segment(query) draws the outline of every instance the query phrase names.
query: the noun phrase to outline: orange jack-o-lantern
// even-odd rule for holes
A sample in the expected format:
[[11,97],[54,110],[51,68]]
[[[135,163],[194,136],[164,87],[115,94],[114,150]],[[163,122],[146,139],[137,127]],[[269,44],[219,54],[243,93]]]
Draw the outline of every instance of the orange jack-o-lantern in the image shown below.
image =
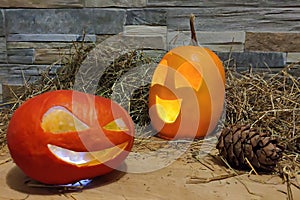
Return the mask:
[[[222,62],[217,55],[207,48],[196,46],[180,46],[169,51],[162,59],[155,70],[152,80],[149,96],[149,113],[152,125],[159,133],[158,135],[165,139],[188,138],[196,138],[203,137],[210,133],[215,127],[221,115],[223,109],[225,94],[225,74]],[[195,33],[192,32],[192,41],[196,42]],[[192,31],[194,31],[193,22],[191,19]]]
[[47,184],[65,184],[105,174],[111,171],[122,163],[131,149],[133,144],[134,125],[130,117],[124,109],[117,104],[106,98],[69,90],[60,90],[58,91],[48,92],[32,98],[28,100],[17,109],[13,115],[9,124],[7,132],[7,142],[12,157],[16,164],[22,169],[25,174],[34,179]]

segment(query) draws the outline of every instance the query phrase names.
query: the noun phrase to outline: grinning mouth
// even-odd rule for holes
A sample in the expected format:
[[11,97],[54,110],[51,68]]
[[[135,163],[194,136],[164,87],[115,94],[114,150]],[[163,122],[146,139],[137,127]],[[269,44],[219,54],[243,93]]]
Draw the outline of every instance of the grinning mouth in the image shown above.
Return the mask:
[[176,120],[180,112],[182,99],[168,100],[161,99],[160,97],[156,96],[156,107],[158,115],[162,121],[163,120],[166,123],[174,123]]
[[78,152],[70,150],[64,148],[49,144],[47,145],[49,150],[59,159],[71,164],[73,164],[79,166],[91,166],[101,164],[113,159],[122,153],[127,146],[128,146],[129,142],[125,142],[125,143],[120,144],[110,148],[99,151],[91,152]]

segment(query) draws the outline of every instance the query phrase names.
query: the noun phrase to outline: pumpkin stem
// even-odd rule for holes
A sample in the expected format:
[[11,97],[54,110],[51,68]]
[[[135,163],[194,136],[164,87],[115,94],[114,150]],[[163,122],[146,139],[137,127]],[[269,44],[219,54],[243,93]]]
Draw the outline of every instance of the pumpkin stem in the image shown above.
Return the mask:
[[198,42],[196,34],[194,22],[195,22],[195,16],[196,15],[192,14],[190,16],[190,21],[191,37],[191,45],[195,46],[199,46],[198,43]]

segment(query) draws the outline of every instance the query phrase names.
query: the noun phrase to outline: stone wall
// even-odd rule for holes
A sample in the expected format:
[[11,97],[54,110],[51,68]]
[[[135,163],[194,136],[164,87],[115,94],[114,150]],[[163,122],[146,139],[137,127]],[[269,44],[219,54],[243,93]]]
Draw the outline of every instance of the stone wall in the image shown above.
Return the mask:
[[275,69],[300,60],[300,1],[290,0],[283,1],[271,0],[250,0],[238,1],[230,0],[224,1],[218,0],[214,1],[194,0],[63,0],[0,0],[0,83],[17,84],[22,84],[25,79],[38,77],[41,72],[48,66],[56,62],[56,68],[62,63],[56,61],[64,54],[68,54],[73,41],[81,41],[83,32],[87,33],[86,42],[97,43],[110,36],[123,32],[143,43],[148,49],[167,50],[175,46],[189,44],[189,14],[194,13],[197,17],[196,26],[199,42],[217,52],[222,60],[227,60],[230,54],[238,68],[245,68],[250,65],[254,67],[269,67]]

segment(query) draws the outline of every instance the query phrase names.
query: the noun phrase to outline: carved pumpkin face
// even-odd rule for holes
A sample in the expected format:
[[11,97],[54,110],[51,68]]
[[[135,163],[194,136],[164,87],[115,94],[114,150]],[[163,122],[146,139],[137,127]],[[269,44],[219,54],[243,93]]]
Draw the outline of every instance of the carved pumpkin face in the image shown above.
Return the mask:
[[213,52],[208,49],[197,46],[182,46],[170,50],[162,59],[156,69],[152,78],[149,96],[149,114],[151,119],[151,123],[154,128],[159,131],[159,136],[166,139],[185,138],[195,138],[204,137],[214,129],[219,119],[223,109],[225,90],[225,72],[221,61]]
[[133,144],[134,127],[131,118],[122,107],[108,99],[101,97],[69,90],[61,90],[59,91],[48,92],[28,100],[15,111],[9,124],[7,132],[7,142],[12,157],[16,164],[23,170],[25,174],[34,179],[47,184],[65,184],[105,174],[113,170],[113,168],[118,167],[126,157],[131,149]]

